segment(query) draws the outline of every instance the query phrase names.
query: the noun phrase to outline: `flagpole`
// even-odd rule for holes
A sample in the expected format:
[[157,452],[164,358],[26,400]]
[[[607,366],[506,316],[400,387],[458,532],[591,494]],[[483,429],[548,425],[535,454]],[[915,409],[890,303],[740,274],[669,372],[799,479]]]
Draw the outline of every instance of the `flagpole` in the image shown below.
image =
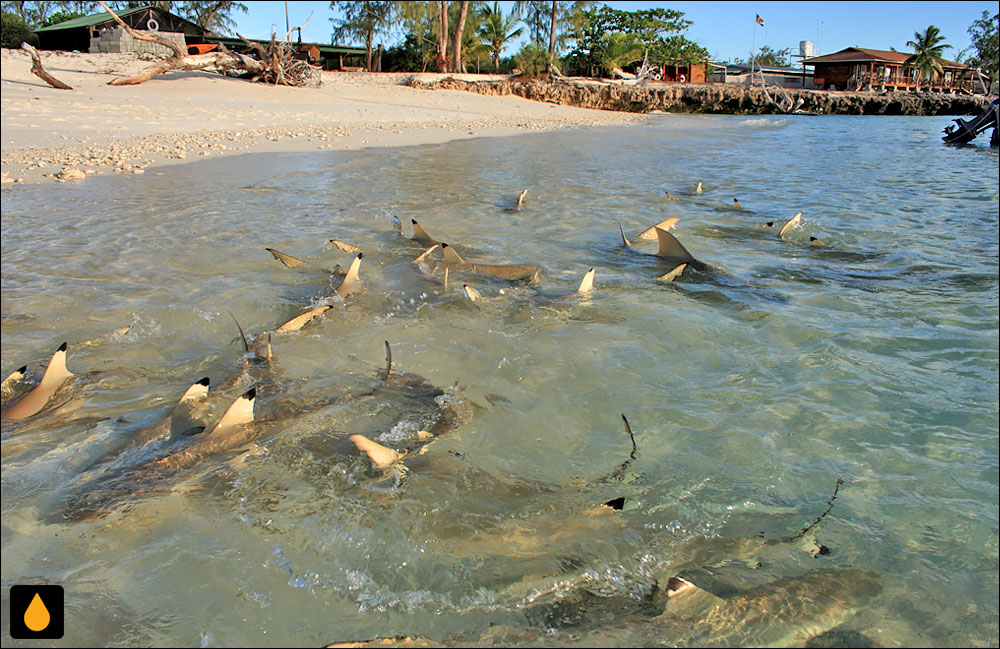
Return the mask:
[[753,29],[753,42],[751,52],[751,87],[753,83],[753,77],[755,73],[756,61],[756,51],[755,44],[756,32],[756,28],[758,24],[756,19],[758,15],[755,15],[755,19]]

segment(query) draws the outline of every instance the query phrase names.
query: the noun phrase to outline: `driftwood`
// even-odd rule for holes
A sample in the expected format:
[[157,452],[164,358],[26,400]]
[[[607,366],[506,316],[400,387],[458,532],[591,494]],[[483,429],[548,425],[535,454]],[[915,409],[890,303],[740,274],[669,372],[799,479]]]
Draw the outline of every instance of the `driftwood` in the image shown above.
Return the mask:
[[27,43],[22,41],[21,48],[28,52],[32,59],[32,66],[31,71],[37,76],[50,85],[58,89],[72,90],[72,87],[57,79],[47,72],[44,68],[41,62],[40,56],[36,49]]
[[224,48],[220,51],[203,54],[188,55],[175,43],[154,34],[142,34],[129,27],[103,2],[98,3],[109,13],[122,28],[136,39],[159,43],[173,51],[174,55],[129,77],[115,79],[108,83],[113,86],[136,85],[172,70],[199,70],[211,68],[221,71],[242,70],[252,75],[252,79],[283,85],[317,87],[321,84],[321,78],[318,70],[306,62],[293,59],[294,48],[287,42],[287,37],[280,43],[272,36],[271,46],[267,49],[240,36],[249,47],[260,56],[259,60],[252,57],[231,52]]

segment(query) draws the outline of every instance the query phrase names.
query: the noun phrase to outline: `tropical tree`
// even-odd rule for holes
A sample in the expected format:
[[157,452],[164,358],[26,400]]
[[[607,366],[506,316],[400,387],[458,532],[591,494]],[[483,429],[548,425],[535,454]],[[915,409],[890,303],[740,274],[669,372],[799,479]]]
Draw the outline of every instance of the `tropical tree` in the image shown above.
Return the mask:
[[1000,72],[1000,13],[994,13],[991,17],[988,11],[984,10],[981,18],[976,20],[968,29],[972,42],[971,48],[976,51],[965,62],[972,67],[977,67],[987,74],[991,81],[996,81]]
[[499,72],[499,62],[500,56],[508,43],[522,34],[523,27],[514,28],[518,21],[512,16],[506,19],[499,7],[498,2],[494,2],[492,8],[485,6],[480,10],[481,25],[477,35],[482,43],[487,46],[494,63],[494,72]]
[[585,20],[585,13],[594,7],[596,2],[589,0],[563,1],[552,0],[517,0],[514,5],[513,15],[523,19],[528,28],[531,42],[539,45],[548,44],[549,67],[550,69],[557,55],[577,33]]
[[219,33],[231,33],[235,30],[236,24],[232,14],[236,12],[248,13],[248,8],[246,4],[229,0],[207,1],[201,1],[187,0],[181,7],[181,12],[193,22],[208,31]]
[[639,60],[643,58],[644,51],[634,35],[618,32],[612,32],[603,35],[599,56],[600,65],[605,74],[612,75],[615,69],[619,69],[628,64]]
[[940,35],[940,30],[936,26],[930,25],[923,33],[919,32],[914,33],[915,40],[907,41],[906,46],[914,48],[914,54],[904,61],[904,68],[917,70],[916,91],[920,92],[920,81],[924,78],[935,78],[943,73],[943,68],[941,62],[943,58],[943,50],[953,46],[941,42],[945,38]]
[[344,0],[331,2],[331,9],[340,10],[344,17],[340,19],[331,18],[334,28],[332,37],[334,41],[348,40],[355,43],[355,39],[363,39],[366,50],[366,69],[373,72],[372,59],[372,45],[375,34],[388,30],[391,26],[396,13],[397,7],[396,3],[389,0]]

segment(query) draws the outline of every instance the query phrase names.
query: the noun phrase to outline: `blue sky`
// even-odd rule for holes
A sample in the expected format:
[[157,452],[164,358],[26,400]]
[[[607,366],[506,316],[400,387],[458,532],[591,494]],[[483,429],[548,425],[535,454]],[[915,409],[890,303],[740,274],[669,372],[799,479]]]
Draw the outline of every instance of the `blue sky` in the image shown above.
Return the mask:
[[[660,7],[682,11],[695,24],[686,32],[689,38],[705,46],[716,60],[746,58],[754,41],[754,18],[757,13],[765,20],[765,25],[756,29],[756,46],[766,44],[776,49],[791,48],[795,52],[801,40],[812,40],[814,48],[830,53],[853,46],[907,51],[906,42],[913,39],[914,31],[922,31],[932,24],[938,27],[952,49],[946,50],[946,57],[952,59],[971,43],[967,29],[985,10],[996,13],[997,1],[931,2],[801,2],[789,1],[755,2],[726,1],[716,2],[685,1],[681,2],[610,2],[604,3],[623,10]],[[281,36],[285,30],[285,3],[280,1],[248,1],[249,13],[237,15],[238,31],[247,37],[268,38],[273,29]],[[289,1],[288,5],[289,21],[293,27],[302,24],[312,11],[312,17],[302,31],[304,41],[330,43],[334,13],[328,1]],[[401,39],[398,34],[381,39],[387,48]],[[512,2],[501,2],[508,12]],[[514,54],[509,49],[504,55]]]

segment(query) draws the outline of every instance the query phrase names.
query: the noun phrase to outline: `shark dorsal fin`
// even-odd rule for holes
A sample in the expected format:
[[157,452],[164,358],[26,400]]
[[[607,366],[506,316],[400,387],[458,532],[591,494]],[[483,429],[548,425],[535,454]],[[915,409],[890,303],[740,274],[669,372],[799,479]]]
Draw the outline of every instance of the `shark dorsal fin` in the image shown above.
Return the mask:
[[595,269],[591,268],[585,273],[576,293],[583,294],[590,293],[593,289],[593,282],[595,274]]
[[299,330],[314,318],[324,313],[333,307],[330,305],[324,305],[310,310],[289,320],[275,329],[275,333],[287,333]]
[[801,219],[802,212],[800,211],[794,216],[783,226],[779,232],[779,236],[782,237],[792,228],[796,226],[800,223]]
[[12,419],[23,419],[31,416],[42,410],[49,400],[65,382],[74,376],[66,367],[66,355],[67,345],[65,341],[53,355],[39,384],[19,400],[5,413],[4,417]]
[[402,456],[399,452],[372,441],[360,434],[350,435],[350,440],[358,449],[366,454],[375,466],[376,468],[383,469],[395,464]]
[[329,242],[337,248],[342,251],[350,253],[361,253],[362,251],[360,248],[336,239],[330,239]]
[[444,259],[447,264],[462,264],[467,263],[448,243],[442,243],[442,252]]
[[337,295],[343,298],[358,288],[359,282],[359,268],[363,254],[359,252],[352,262],[344,278],[335,291]]
[[411,238],[416,241],[428,245],[439,243],[439,241],[430,236],[424,229],[415,219],[411,219],[413,227],[413,234]]
[[688,264],[684,263],[679,265],[672,270],[657,278],[659,280],[669,282],[673,282],[674,280],[682,275]]
[[622,242],[625,247],[631,247],[631,243],[626,236],[621,222],[619,222],[619,228]]
[[734,209],[741,210],[743,209],[741,204],[739,200],[738,199],[734,197],[733,200],[733,205]]
[[695,259],[673,235],[664,230],[657,228],[656,230],[659,246],[656,255],[664,258],[679,259],[685,261],[691,261]]
[[463,286],[463,290],[468,299],[474,302],[476,302],[482,299],[482,296],[476,289],[466,284]]
[[671,217],[660,222],[644,230],[635,236],[639,239],[650,240],[657,240],[658,238],[655,231],[658,228],[668,231],[674,228],[680,217]]
[[699,181],[696,186],[695,193],[703,193],[703,182]]
[[39,385],[59,385],[75,375],[68,371],[66,364],[67,347],[67,343],[64,342],[52,356]]
[[666,195],[669,200],[679,200],[679,197],[675,195],[670,192],[666,192]]
[[818,247],[823,247],[826,245],[824,242],[817,238],[813,236],[811,236],[809,240],[810,241],[810,245]]
[[422,262],[436,249],[441,245],[436,243],[431,246],[415,259],[413,261],[414,264],[418,264]]
[[254,421],[254,415],[253,411],[256,394],[256,388],[250,388],[247,392],[242,395],[233,402],[216,425],[211,432],[216,433],[220,431]]
[[209,391],[210,381],[210,377],[204,377],[190,386],[180,398],[178,402],[178,406],[189,402],[203,399],[207,397]]
[[307,262],[291,256],[271,248],[265,248],[273,257],[284,265],[289,268],[295,268],[307,265]]
[[27,366],[24,365],[13,372],[5,378],[0,386],[0,397],[6,399],[13,391],[13,386],[22,380],[26,374]]

